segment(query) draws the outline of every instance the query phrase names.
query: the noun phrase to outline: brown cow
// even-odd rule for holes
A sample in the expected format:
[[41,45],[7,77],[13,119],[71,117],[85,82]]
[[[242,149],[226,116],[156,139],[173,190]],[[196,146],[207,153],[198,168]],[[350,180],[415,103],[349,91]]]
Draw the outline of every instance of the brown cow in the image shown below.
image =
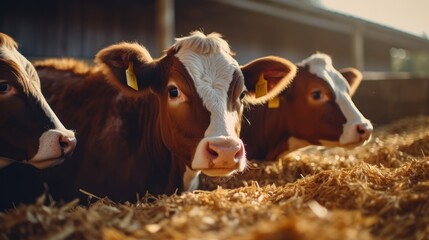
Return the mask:
[[0,33],[0,168],[4,168],[14,162],[28,163],[40,169],[61,163],[65,157],[71,154],[76,144],[76,140],[73,132],[65,128],[52,111],[43,96],[40,89],[40,80],[32,64],[22,55],[17,50],[17,44],[12,38],[5,34]]
[[[239,137],[240,123],[244,103],[255,104],[264,102],[281,92],[295,75],[296,67],[287,60],[276,57],[261,58],[241,67],[232,57],[228,44],[216,33],[205,35],[200,32],[194,32],[189,36],[177,39],[176,43],[159,59],[153,60],[145,48],[135,43],[122,43],[105,48],[96,55],[96,67],[92,68],[74,60],[50,60],[36,64],[44,93],[54,109],[65,122],[76,130],[80,141],[72,160],[47,172],[50,189],[55,198],[69,199],[76,196],[79,188],[100,196],[107,196],[115,201],[136,200],[136,193],[168,194],[195,189],[198,184],[198,175],[200,171],[209,176],[225,176],[244,170],[246,166],[246,156],[244,146]],[[259,98],[252,97],[258,77],[262,72],[275,87],[266,96]],[[138,91],[127,86],[128,80]],[[136,76],[136,83],[132,83],[133,72]]]
[[280,154],[285,153],[310,145],[336,146],[351,147],[366,143],[370,138],[373,128],[370,122],[361,114],[352,101],[351,97],[361,82],[362,76],[357,69],[349,68],[338,71],[333,67],[331,58],[324,54],[315,54],[298,64],[298,71],[290,86],[279,95],[279,105],[272,108],[262,105],[251,108],[244,112],[244,119],[249,119],[243,123],[242,132],[242,140],[246,143],[248,158],[263,160],[275,160]]

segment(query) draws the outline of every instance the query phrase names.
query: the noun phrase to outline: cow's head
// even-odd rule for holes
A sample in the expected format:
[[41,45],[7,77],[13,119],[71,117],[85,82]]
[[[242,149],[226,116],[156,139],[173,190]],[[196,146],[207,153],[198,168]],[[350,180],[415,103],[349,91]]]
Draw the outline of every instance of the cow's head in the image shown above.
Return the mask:
[[[174,159],[183,162],[189,169],[200,170],[209,176],[224,176],[244,169],[246,165],[246,155],[243,143],[239,137],[240,125],[244,103],[255,104],[263,103],[279,93],[286,87],[295,74],[296,68],[293,64],[284,59],[275,57],[267,57],[258,59],[242,67],[233,59],[228,43],[223,40],[219,34],[213,33],[206,36],[200,32],[194,32],[189,36],[177,39],[176,43],[166,51],[165,55],[159,59],[153,60],[146,49],[137,44],[123,43],[111,46],[97,53],[96,61],[102,64],[109,80],[115,84],[125,88],[127,93],[137,96],[148,89],[158,97],[160,106],[159,121],[163,142],[171,152]],[[272,87],[266,96],[254,98],[255,86],[261,73]],[[135,91],[127,86],[126,70],[132,63],[139,91]]]
[[42,95],[40,88],[40,80],[32,64],[23,56],[17,50],[17,45],[13,39],[4,34],[0,33],[0,168],[6,166],[15,161],[29,163],[39,168],[43,168],[57,164],[63,161],[66,156],[72,153],[76,144],[76,140],[73,132],[64,128],[64,127],[53,112]]
[[331,58],[324,54],[315,54],[298,64],[298,71],[291,87],[286,90],[286,96],[290,105],[284,110],[293,113],[291,123],[292,135],[298,138],[309,140],[311,144],[330,146],[354,146],[363,144],[370,139],[373,128],[369,120],[364,117],[356,107],[351,99],[352,96],[361,82],[362,76],[359,70],[353,68],[349,68],[338,71],[333,67]]

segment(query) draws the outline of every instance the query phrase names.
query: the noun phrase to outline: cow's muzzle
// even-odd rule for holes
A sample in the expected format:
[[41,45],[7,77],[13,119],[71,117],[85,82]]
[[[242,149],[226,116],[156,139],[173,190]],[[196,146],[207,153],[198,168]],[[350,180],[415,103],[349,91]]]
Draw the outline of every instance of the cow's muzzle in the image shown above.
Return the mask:
[[208,137],[201,140],[197,147],[192,164],[192,168],[195,170],[201,170],[205,174],[211,176],[226,176],[238,171],[243,171],[246,165],[245,149],[241,140],[231,137]]

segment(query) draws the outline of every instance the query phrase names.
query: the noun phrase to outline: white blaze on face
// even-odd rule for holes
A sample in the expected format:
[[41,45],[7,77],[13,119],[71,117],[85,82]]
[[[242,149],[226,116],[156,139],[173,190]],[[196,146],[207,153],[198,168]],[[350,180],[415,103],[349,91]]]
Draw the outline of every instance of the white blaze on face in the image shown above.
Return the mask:
[[64,155],[72,152],[76,144],[74,132],[65,128],[53,111],[42,94],[40,87],[40,81],[36,71],[31,63],[15,49],[11,49],[6,47],[0,47],[0,56],[1,58],[15,62],[18,66],[21,73],[24,79],[22,83],[27,94],[32,95],[34,99],[38,102],[46,115],[54,125],[54,128],[46,131],[39,137],[39,148],[37,152],[28,162],[38,168],[43,168],[63,162]]
[[58,118],[54,113],[51,108],[43,97],[40,100],[43,109],[46,115],[50,118],[52,123],[54,123],[54,129],[51,129],[44,132],[39,139],[39,148],[37,152],[33,157],[34,158],[28,160],[28,162],[38,168],[42,169],[51,166],[56,165],[64,161],[65,155],[66,155],[72,152],[76,145],[76,140],[74,132],[65,128]]
[[343,132],[339,140],[340,145],[351,145],[363,142],[357,128],[364,128],[372,133],[372,123],[362,115],[353,102],[349,94],[349,86],[345,78],[333,67],[331,58],[324,54],[315,54],[300,63],[301,66],[308,66],[310,73],[314,74],[326,81],[333,90],[336,98],[335,100],[346,119],[347,120],[343,127]]
[[205,137],[216,136],[227,136],[231,135],[237,137],[234,128],[238,120],[238,115],[234,112],[228,112],[227,109],[228,92],[233,76],[234,71],[238,68],[238,64],[227,54],[214,53],[209,55],[201,55],[191,51],[182,50],[176,55],[183,64],[194,81],[197,92],[203,102],[203,104],[211,114],[211,119],[210,124],[205,134]]
[[228,111],[228,93],[233,77],[235,71],[240,69],[238,63],[231,57],[228,44],[225,41],[217,39],[211,42],[203,37],[199,41],[207,41],[203,44],[198,42],[193,42],[193,46],[183,44],[175,55],[185,67],[194,82],[196,90],[204,105],[210,113],[210,123],[205,132],[204,137],[197,146],[192,163],[192,169],[203,169],[204,174],[215,176],[221,176],[244,170],[246,163],[243,144],[236,132],[236,126],[239,120],[239,113],[235,111]]

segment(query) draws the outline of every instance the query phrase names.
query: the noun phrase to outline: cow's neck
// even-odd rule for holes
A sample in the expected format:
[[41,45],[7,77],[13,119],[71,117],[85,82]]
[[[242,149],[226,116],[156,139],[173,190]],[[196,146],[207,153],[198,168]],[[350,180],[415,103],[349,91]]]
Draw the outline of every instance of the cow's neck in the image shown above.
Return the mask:
[[139,131],[146,137],[140,140],[141,144],[140,149],[144,148],[144,151],[135,156],[144,156],[141,162],[143,168],[151,167],[147,171],[150,176],[157,181],[145,181],[146,183],[150,183],[150,188],[155,182],[159,183],[160,190],[149,189],[151,193],[157,194],[157,192],[161,193],[172,194],[177,191],[180,192],[184,190],[183,180],[186,168],[185,163],[184,165],[185,160],[176,158],[164,143],[161,133],[160,115],[159,114],[160,108],[158,98],[154,95],[149,95],[149,102],[153,102],[149,106],[143,107],[139,110],[137,110],[156,117],[153,118],[148,116],[140,115],[137,119],[141,120],[146,118],[146,122],[143,121],[139,126]]
[[287,129],[287,122],[284,114],[282,115],[277,111],[272,109],[268,109],[265,105],[257,106],[245,111],[244,115],[245,119],[242,125],[242,133],[241,135],[246,146],[248,159],[267,160],[275,160],[271,159],[275,154],[288,149],[288,140],[290,135]]
[[[303,147],[311,145],[312,143],[294,135],[294,130],[298,125],[297,120],[292,111],[280,111],[277,109],[270,109],[265,105],[261,105],[245,111],[244,116],[248,119],[243,121],[242,137],[246,145],[248,157],[249,159],[266,160],[275,160],[279,155],[283,155]],[[286,105],[289,104],[284,93],[280,98],[280,104],[283,109],[292,109]]]

